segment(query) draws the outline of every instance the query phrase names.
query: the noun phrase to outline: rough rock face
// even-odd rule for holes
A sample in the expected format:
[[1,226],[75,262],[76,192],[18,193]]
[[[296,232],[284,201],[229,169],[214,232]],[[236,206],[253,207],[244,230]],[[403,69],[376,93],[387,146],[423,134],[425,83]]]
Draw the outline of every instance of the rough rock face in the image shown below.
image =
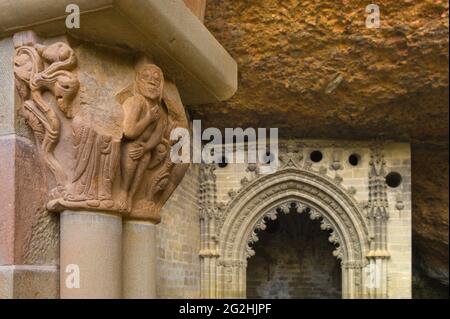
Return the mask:
[[448,163],[449,159],[448,148],[443,148],[427,145],[423,146],[415,145],[413,149],[412,165],[413,209],[413,249],[415,277],[413,282],[415,289],[415,297],[433,297],[448,296],[448,286],[449,270],[448,266],[449,256],[448,238],[449,234],[448,204],[449,200],[448,185],[448,178],[449,174]]
[[209,0],[206,9],[206,25],[238,62],[240,71],[240,87],[235,97],[223,104],[191,107],[194,118],[203,118],[205,126],[226,127],[278,127],[282,136],[337,138],[372,138],[380,136],[413,142],[414,249],[418,276],[426,276],[448,286],[448,59],[448,1],[432,0],[379,0],[375,2],[380,8],[381,27],[377,29],[366,28],[366,6],[375,1],[338,0]]

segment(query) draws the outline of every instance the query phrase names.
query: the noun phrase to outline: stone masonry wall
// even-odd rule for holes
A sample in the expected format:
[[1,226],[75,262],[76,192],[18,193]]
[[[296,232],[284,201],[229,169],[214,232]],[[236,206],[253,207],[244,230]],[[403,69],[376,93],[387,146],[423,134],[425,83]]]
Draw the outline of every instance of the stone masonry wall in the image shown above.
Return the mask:
[[158,230],[157,235],[157,292],[159,298],[200,298],[200,265],[199,261],[200,239],[200,234],[198,200],[198,167],[191,165],[182,182],[162,210],[162,222],[157,226]]
[[[409,144],[386,141],[383,145],[384,158],[386,162],[385,169],[387,175],[392,172],[400,174],[401,178],[400,184],[395,187],[387,186],[387,194],[389,205],[389,218],[387,222],[387,236],[388,248],[391,256],[388,262],[388,298],[411,298],[412,286],[412,270],[411,217],[412,213],[411,198],[411,156]],[[325,174],[331,178],[340,180],[341,186],[349,192],[363,208],[367,202],[369,195],[369,179],[371,146],[375,145],[373,141],[366,141],[312,140],[280,140],[280,157],[286,152],[282,145],[289,142],[294,146],[290,151],[298,152],[297,158],[301,155],[300,163],[309,162],[312,170],[321,174]],[[246,164],[230,164],[223,168],[219,168],[214,172],[217,176],[217,198],[219,203],[226,204],[231,200],[236,192],[243,187],[242,182],[246,180],[252,180],[256,177],[254,172],[249,171]],[[320,151],[322,158],[318,162],[311,161],[311,154],[315,151]],[[350,155],[356,155],[357,163],[350,163]]]
[[401,174],[402,178],[401,184],[395,188],[388,187],[388,198],[391,210],[388,225],[388,249],[391,253],[391,257],[388,264],[388,277],[389,293],[391,297],[398,298],[412,298],[412,232],[411,177],[411,158],[409,145],[397,143],[388,145],[385,149],[385,158],[387,162],[388,172],[397,172]]

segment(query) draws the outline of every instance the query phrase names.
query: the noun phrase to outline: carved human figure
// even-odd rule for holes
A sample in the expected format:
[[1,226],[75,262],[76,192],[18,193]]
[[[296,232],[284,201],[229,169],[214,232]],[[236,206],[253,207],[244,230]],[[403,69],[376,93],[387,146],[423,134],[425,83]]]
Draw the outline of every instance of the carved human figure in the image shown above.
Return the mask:
[[23,103],[22,114],[27,120],[35,135],[44,159],[55,178],[57,187],[51,191],[55,197],[65,193],[67,177],[60,164],[53,154],[55,148],[59,141],[61,132],[61,121],[55,111],[43,97],[44,92],[49,91],[54,96],[59,107],[66,117],[70,119],[72,103],[79,90],[79,84],[78,77],[73,71],[77,63],[74,51],[67,43],[59,42],[46,46],[37,43],[38,39],[33,32],[24,32],[14,35],[14,42],[16,50],[14,60],[14,69],[17,89]]
[[112,191],[113,183],[120,153],[120,142],[111,136],[97,132],[94,125],[90,121],[88,115],[82,113],[75,117],[72,123],[75,161],[74,174],[73,173],[71,192],[66,197],[66,206],[71,206],[75,202],[84,202],[88,207],[97,208],[112,208],[114,204]]
[[121,179],[118,200],[120,210],[130,212],[133,204],[133,198],[139,187],[152,160],[152,150],[161,142],[164,131],[167,125],[167,116],[162,107],[162,101],[164,82],[163,74],[160,68],[153,64],[145,63],[139,63],[136,68],[136,75],[133,95],[127,99],[123,105],[124,114],[123,131],[124,138],[122,143],[121,166]]

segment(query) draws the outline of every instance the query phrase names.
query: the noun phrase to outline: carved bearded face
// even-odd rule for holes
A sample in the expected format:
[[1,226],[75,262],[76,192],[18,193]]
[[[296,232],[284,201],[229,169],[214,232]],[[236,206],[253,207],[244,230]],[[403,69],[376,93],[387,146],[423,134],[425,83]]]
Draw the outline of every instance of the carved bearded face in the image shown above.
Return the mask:
[[163,75],[161,70],[156,66],[151,64],[147,64],[140,69],[137,74],[137,86],[139,93],[148,98],[152,100],[160,100],[162,97],[163,81]]
[[14,59],[14,70],[18,77],[24,81],[29,81],[33,66],[33,63],[29,55],[25,54],[19,54],[21,55],[16,55]]

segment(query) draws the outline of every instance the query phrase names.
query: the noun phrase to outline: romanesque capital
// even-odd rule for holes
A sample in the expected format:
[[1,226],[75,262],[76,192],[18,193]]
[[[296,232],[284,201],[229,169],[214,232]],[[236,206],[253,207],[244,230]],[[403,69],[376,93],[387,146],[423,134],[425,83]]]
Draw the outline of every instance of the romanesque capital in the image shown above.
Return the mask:
[[48,168],[47,180],[48,190],[47,210],[54,212],[70,210],[97,211],[119,213],[128,219],[145,220],[156,223],[160,222],[160,210],[182,179],[189,165],[172,163],[169,150],[175,141],[170,141],[170,132],[175,128],[188,128],[188,123],[183,105],[175,85],[164,78],[163,71],[145,58],[141,58],[134,64],[134,73],[128,86],[118,91],[103,89],[100,93],[92,94],[88,86],[101,81],[84,69],[79,77],[80,69],[75,50],[65,41],[48,42],[39,40],[33,32],[21,32],[14,36],[15,53],[14,64],[17,91],[21,99],[20,112],[33,132],[43,164]]

